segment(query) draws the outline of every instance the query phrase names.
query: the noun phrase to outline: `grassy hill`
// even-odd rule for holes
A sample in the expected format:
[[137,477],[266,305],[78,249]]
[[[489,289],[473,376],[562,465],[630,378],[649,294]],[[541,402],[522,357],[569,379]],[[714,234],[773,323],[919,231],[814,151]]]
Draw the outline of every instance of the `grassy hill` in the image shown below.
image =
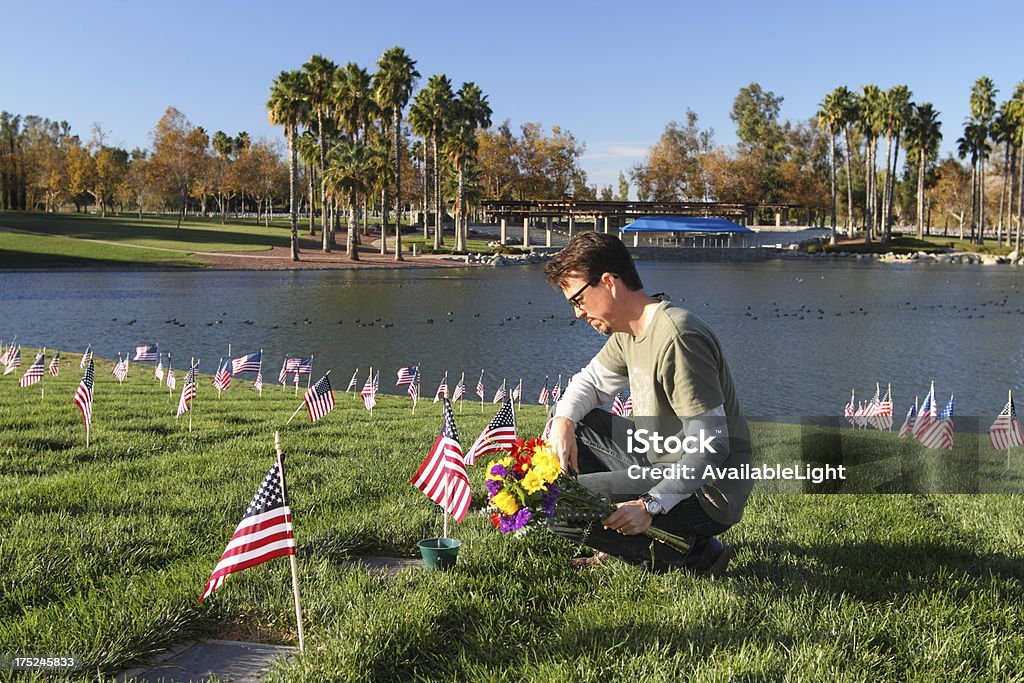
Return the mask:
[[[111,363],[98,363],[92,446],[86,449],[80,416],[70,401],[81,375],[77,356],[65,356],[60,376],[20,390],[14,373],[0,379],[0,640],[0,652],[77,653],[89,664],[81,678],[111,675],[173,644],[197,636],[295,643],[288,561],[276,560],[233,576],[202,605],[195,600],[273,458],[273,431],[280,428],[287,464],[306,622],[307,652],[271,672],[276,681],[399,680],[810,680],[1020,680],[1024,665],[1023,507],[1020,495],[808,495],[754,494],[743,522],[724,536],[739,551],[725,578],[708,582],[677,573],[653,576],[619,563],[577,573],[566,564],[577,548],[542,531],[511,539],[493,531],[478,504],[454,534],[464,542],[456,570],[450,573],[373,574],[346,563],[361,554],[413,556],[416,540],[440,534],[441,520],[435,507],[408,482],[440,427],[440,406],[421,401],[413,417],[406,397],[385,397],[371,418],[357,397],[336,391],[337,410],[314,425],[302,413],[286,428],[284,422],[300,402],[290,390],[268,384],[261,398],[239,377],[220,399],[204,375],[193,415],[193,431],[173,417],[178,400],[152,378],[152,366],[133,365],[123,387],[110,375]],[[755,446],[784,460],[806,446],[831,447],[835,432],[753,422]],[[839,438],[865,461],[889,461],[911,446],[889,434],[843,432]],[[465,403],[457,421],[467,448],[490,417],[494,406]],[[1003,453],[980,467],[1002,467],[1004,484],[1020,488],[1024,459],[1018,451],[1007,470]],[[545,417],[540,407],[524,407],[519,417],[521,435],[539,435]],[[957,434],[958,448],[981,452],[979,437]],[[482,467],[470,470],[475,492],[482,491]]]

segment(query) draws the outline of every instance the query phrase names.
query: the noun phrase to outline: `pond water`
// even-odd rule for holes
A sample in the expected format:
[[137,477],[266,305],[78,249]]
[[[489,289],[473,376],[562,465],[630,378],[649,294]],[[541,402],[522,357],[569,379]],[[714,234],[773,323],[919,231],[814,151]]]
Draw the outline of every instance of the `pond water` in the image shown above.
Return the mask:
[[[431,397],[446,369],[452,386],[463,371],[471,392],[483,367],[488,400],[504,377],[512,384],[523,377],[526,400],[534,400],[545,377],[569,376],[598,351],[604,340],[586,324],[571,325],[572,311],[559,294],[544,283],[539,266],[446,270],[138,272],[0,272],[0,335],[6,343],[16,333],[21,344],[81,352],[89,342],[98,356],[112,358],[144,342],[158,342],[162,351],[172,351],[179,370],[191,355],[201,358],[201,370],[211,374],[230,343],[235,354],[264,349],[266,381],[275,381],[284,355],[313,355],[316,375],[332,367],[335,389],[343,389],[357,367],[362,381],[370,364],[382,369],[382,390],[394,392],[395,371],[402,365],[419,362],[424,376],[423,391]],[[955,391],[958,415],[990,416],[1002,409],[1008,388],[1024,389],[1024,271],[1007,267],[793,261],[753,263],[640,263],[648,292],[666,291],[674,302],[699,314],[717,331],[731,365],[744,411],[751,416],[803,416],[839,414],[853,387],[866,400],[877,382],[893,384],[897,426],[914,394],[923,395],[933,377],[942,403]]]

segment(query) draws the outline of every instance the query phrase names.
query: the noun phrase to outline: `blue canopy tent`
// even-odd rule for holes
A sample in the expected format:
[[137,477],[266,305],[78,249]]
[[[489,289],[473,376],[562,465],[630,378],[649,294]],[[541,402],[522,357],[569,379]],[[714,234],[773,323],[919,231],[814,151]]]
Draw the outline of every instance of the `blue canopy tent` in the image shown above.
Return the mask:
[[[640,234],[659,233],[670,237],[678,245],[678,236],[695,238],[699,236],[704,238],[704,246],[732,246],[732,236],[739,234],[756,234],[753,230],[722,218],[679,216],[644,216],[633,221],[620,229],[621,233],[634,233],[634,246],[638,245]],[[713,239],[713,244],[708,245],[706,237],[727,236],[726,240]],[[684,240],[684,244],[689,242],[691,246],[696,246],[696,240]]]

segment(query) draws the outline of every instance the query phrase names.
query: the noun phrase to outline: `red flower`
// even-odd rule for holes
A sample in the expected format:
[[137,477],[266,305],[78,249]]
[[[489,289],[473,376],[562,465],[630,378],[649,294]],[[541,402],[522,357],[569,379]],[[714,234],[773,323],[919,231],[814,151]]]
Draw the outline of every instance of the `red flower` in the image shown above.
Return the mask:
[[493,526],[497,527],[500,523],[500,515],[497,513],[491,513],[490,520]]

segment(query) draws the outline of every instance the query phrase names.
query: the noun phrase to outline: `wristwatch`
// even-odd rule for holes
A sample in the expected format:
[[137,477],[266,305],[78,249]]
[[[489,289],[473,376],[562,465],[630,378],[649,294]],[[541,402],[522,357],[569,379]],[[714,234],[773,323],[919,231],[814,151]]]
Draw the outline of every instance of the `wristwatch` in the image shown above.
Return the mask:
[[659,500],[649,493],[646,493],[639,497],[644,504],[646,510],[652,517],[661,514],[663,511],[663,507]]

